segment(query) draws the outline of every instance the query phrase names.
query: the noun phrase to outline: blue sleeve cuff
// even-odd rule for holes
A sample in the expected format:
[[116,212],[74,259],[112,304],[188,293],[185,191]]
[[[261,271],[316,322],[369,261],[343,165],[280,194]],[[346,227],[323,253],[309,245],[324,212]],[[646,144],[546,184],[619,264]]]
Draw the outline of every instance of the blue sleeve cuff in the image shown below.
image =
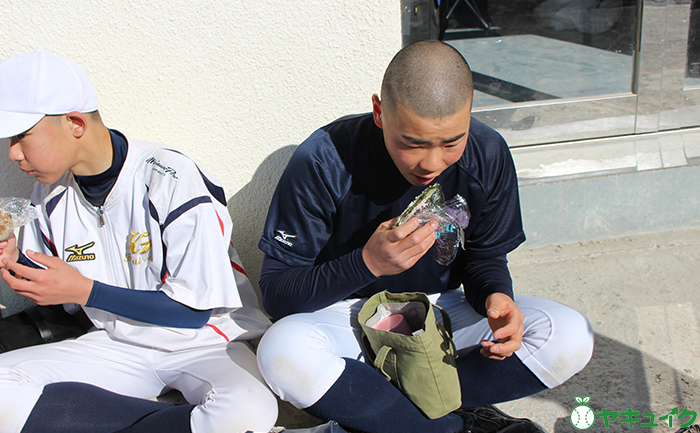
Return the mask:
[[479,260],[472,260],[464,267],[462,283],[466,298],[475,311],[485,317],[486,313],[485,301],[492,293],[502,293],[514,298],[512,280],[508,269],[506,255],[489,259]]
[[199,328],[206,325],[211,316],[211,310],[196,310],[174,300],[161,291],[141,290],[129,289],[105,284],[98,281],[94,281],[92,290],[86,306],[107,311],[126,318],[154,325],[181,328]]
[[18,263],[25,266],[37,269],[43,269],[41,266],[36,263],[32,261],[23,253],[21,249],[18,249],[19,253],[19,258],[18,256],[17,263]]

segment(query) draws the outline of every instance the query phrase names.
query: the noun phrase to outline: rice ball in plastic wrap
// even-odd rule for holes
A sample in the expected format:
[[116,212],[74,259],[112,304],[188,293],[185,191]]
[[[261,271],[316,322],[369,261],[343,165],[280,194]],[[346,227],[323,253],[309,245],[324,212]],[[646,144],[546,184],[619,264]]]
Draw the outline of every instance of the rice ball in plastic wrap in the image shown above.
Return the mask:
[[436,234],[436,248],[437,252],[436,261],[442,265],[449,266],[456,257],[458,248],[464,248],[464,230],[468,225],[471,216],[467,202],[458,194],[446,202],[440,183],[435,183],[427,188],[409,204],[405,211],[397,219],[393,227],[397,227],[416,217],[422,225],[431,220],[437,220],[439,224]]
[[24,225],[38,217],[38,212],[28,199],[12,197],[10,198],[0,198],[0,241],[5,241],[11,237],[15,229]]

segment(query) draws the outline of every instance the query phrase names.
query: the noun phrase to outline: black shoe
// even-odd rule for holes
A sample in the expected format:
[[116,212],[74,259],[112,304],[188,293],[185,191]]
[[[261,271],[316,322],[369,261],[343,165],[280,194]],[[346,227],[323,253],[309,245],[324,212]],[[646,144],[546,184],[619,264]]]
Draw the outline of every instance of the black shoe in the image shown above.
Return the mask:
[[530,420],[525,418],[515,418],[508,415],[491,405],[472,408],[463,408],[453,411],[463,419],[463,433],[547,433],[542,427]]

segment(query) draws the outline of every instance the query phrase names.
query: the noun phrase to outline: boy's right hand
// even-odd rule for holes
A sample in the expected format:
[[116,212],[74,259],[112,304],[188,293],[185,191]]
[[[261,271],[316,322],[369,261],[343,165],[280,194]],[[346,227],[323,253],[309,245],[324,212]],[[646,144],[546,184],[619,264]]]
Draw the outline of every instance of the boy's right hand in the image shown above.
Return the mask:
[[4,268],[3,259],[5,259],[9,261],[16,262],[19,256],[19,251],[17,248],[17,240],[14,233],[10,238],[4,241],[0,241],[0,268]]
[[392,228],[396,218],[380,224],[363,248],[362,254],[364,262],[372,273],[378,277],[398,274],[409,269],[431,248],[435,241],[438,224],[437,220],[432,220],[422,226],[418,218],[413,218],[399,227]]
[[26,252],[27,258],[45,267],[39,269],[6,260],[5,270],[0,269],[0,274],[10,288],[19,294],[40,305],[54,305],[68,303],[74,303],[85,306],[90,296],[94,281],[82,275],[73,267],[59,258],[28,250]]

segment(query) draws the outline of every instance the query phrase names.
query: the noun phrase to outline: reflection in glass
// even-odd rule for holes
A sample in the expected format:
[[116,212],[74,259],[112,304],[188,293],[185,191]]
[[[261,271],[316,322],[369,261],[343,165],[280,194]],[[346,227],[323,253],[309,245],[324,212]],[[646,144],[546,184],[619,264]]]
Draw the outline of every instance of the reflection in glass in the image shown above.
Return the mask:
[[474,102],[475,108],[513,104],[519,102],[571,98],[582,98],[630,92],[633,72],[637,5],[635,0],[441,0],[439,10],[442,39],[462,52],[473,70],[477,95]]

